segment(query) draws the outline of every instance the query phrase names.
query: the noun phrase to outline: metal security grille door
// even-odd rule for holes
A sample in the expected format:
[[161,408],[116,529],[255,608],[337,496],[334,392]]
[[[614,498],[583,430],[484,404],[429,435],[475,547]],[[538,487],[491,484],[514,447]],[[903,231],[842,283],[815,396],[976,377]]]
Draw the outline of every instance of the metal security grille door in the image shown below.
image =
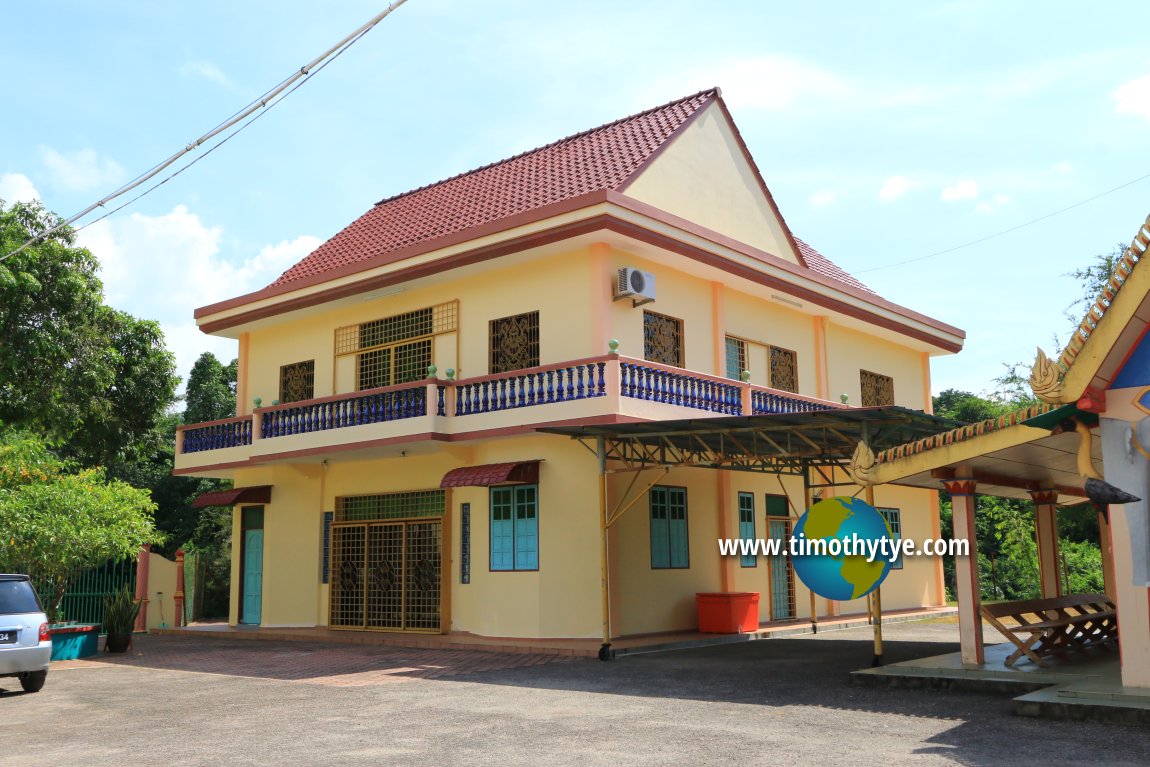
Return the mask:
[[[793,572],[788,554],[770,556],[771,611],[773,620],[783,620],[795,617]],[[790,534],[790,522],[785,519],[776,519],[768,518],[769,535],[771,539],[785,542]]]
[[331,627],[408,631],[439,632],[441,625],[441,551],[442,521],[437,519],[357,524],[335,524],[332,529],[331,550],[331,612],[330,623]]

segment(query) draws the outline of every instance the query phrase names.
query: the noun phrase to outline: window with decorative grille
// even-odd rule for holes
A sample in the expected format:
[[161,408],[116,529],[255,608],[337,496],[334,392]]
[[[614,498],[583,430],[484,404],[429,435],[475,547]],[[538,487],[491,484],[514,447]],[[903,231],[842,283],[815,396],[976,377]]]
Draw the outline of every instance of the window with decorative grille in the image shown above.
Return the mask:
[[644,323],[644,358],[649,361],[682,368],[684,359],[683,350],[683,324],[682,320],[645,310],[643,315]]
[[489,324],[489,374],[496,374],[540,365],[540,323],[538,310],[517,315],[491,320]]
[[741,380],[741,375],[743,371],[748,369],[747,354],[747,343],[742,339],[726,336],[725,341],[725,349],[726,353],[725,368],[726,377],[735,380]]
[[433,338],[440,334],[456,331],[458,327],[458,301],[445,303],[360,324],[337,328],[335,332],[335,357],[354,354],[356,358],[357,388],[361,390],[417,381],[425,377],[433,359]]
[[860,370],[860,376],[862,407],[873,407],[894,405],[894,385],[892,377],[864,370]]
[[444,516],[446,507],[446,495],[444,490],[433,490],[354,496],[341,496],[336,498],[334,522],[386,520]]
[[772,346],[769,349],[769,385],[773,388],[798,394],[797,367],[797,354],[793,351]]
[[279,403],[288,403],[311,399],[314,397],[314,380],[315,364],[314,359],[280,366]]

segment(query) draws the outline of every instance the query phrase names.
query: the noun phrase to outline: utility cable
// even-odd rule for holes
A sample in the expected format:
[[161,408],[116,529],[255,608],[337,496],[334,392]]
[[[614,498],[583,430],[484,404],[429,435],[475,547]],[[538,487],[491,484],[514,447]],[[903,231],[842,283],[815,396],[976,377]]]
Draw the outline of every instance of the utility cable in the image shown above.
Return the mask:
[[251,124],[269,108],[288,96],[313,75],[320,71],[407,0],[394,0],[382,11],[333,46],[239,111],[155,166],[92,205],[34,236],[18,248],[0,257],[2,262],[82,218],[95,210],[141,186],[174,164],[181,158],[237,125],[242,124],[203,154],[158,183],[98,219],[120,210],[166,183],[221,146]]
[[1146,174],[1113,188],[1050,213],[1004,230],[955,246],[929,254],[889,264],[852,271],[854,275],[888,269],[930,259],[994,239],[1030,226],[1094,201],[1149,178],[1150,174]]

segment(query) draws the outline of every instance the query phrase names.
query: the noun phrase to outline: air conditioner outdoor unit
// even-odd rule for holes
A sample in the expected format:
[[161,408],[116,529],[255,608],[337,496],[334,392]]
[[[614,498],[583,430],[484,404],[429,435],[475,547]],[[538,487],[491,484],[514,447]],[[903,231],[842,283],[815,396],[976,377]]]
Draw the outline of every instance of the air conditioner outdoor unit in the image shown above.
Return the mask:
[[655,278],[653,274],[633,268],[620,268],[617,273],[617,279],[615,284],[614,295],[615,300],[629,298],[633,299],[633,306],[638,306],[654,301],[656,297]]

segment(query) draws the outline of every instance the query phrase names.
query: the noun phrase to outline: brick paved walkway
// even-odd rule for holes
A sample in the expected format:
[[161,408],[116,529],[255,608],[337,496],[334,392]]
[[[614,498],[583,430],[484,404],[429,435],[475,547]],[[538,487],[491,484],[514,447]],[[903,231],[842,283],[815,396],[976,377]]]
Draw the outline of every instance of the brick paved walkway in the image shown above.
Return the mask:
[[467,650],[435,650],[347,645],[325,645],[296,642],[258,642],[174,637],[136,636],[132,650],[123,655],[101,654],[90,659],[52,662],[51,672],[102,666],[129,666],[269,679],[342,687],[358,687],[422,679],[434,679],[546,664],[591,661],[553,654],[498,653]]

